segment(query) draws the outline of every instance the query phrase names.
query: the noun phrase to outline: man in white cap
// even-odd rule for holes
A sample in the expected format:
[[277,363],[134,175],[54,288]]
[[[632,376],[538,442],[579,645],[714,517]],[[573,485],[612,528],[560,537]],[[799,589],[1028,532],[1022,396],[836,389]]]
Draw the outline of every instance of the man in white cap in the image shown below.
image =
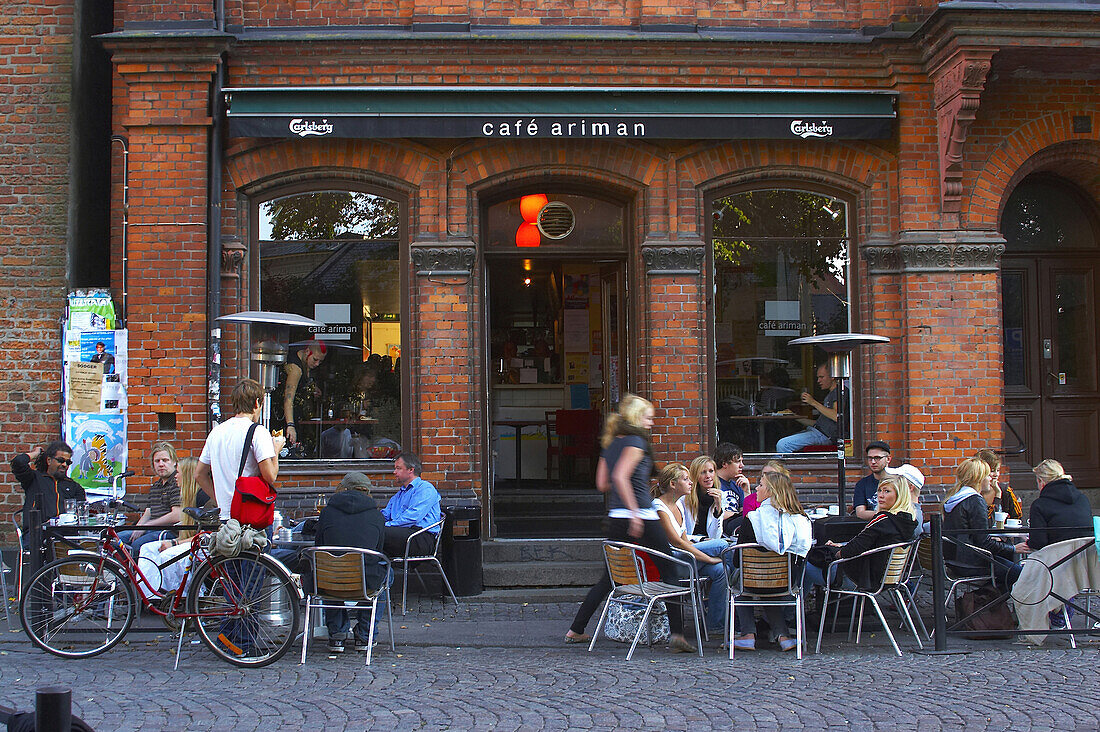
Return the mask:
[[925,482],[925,478],[922,472],[911,464],[904,464],[896,468],[886,467],[886,474],[899,475],[905,478],[909,484],[916,523],[914,539],[921,535],[923,522],[923,514],[919,504],[920,494]]

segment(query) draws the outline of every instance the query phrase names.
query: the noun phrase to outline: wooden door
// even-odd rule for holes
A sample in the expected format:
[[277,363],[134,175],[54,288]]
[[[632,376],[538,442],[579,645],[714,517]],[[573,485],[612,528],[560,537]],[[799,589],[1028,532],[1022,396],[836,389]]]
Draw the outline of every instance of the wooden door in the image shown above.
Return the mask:
[[[1006,420],[1028,448],[1022,457],[1032,466],[1045,458],[1058,459],[1081,487],[1100,486],[1100,393],[1097,309],[1100,258],[1046,254],[1041,256],[1005,256],[1002,271]],[[1023,474],[1021,487],[1030,488],[1030,476]],[[1007,444],[1014,441],[1010,432]]]

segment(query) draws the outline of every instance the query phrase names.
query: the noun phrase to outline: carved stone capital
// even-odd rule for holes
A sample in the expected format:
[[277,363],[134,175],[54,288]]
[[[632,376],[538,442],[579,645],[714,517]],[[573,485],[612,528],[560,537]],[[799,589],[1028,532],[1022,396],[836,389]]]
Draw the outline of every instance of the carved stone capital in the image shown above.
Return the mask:
[[418,276],[468,276],[472,274],[477,255],[477,248],[473,240],[453,240],[442,242],[417,242],[411,246],[411,256]]
[[651,276],[668,275],[702,275],[705,258],[705,246],[702,240],[693,239],[684,241],[674,242],[668,240],[648,241],[642,244],[641,250],[647,274]]
[[221,277],[231,279],[240,279],[242,270],[246,255],[247,248],[238,236],[230,236],[224,238],[221,243]]
[[894,243],[890,244],[880,241],[862,246],[859,252],[866,262],[870,274],[893,274],[923,272],[996,272],[999,268],[1000,258],[1005,249],[1004,239],[994,232],[942,231],[924,232],[906,232]]
[[962,190],[962,167],[965,143],[980,104],[980,99],[991,65],[990,60],[994,51],[986,48],[978,49],[959,49],[932,70],[933,95],[938,127],[941,196],[941,207],[944,212],[958,212],[961,206]]

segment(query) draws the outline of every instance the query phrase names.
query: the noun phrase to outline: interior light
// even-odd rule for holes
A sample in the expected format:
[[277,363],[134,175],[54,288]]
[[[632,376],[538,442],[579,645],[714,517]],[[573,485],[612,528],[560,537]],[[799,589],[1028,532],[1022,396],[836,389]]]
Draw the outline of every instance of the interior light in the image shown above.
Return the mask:
[[522,217],[525,222],[533,224],[537,221],[538,215],[541,210],[548,202],[547,196],[543,194],[537,194],[523,196],[520,201],[520,212]]
[[525,222],[519,226],[516,235],[516,247],[539,247],[541,242],[541,234],[538,228],[535,224]]
[[523,259],[523,269],[526,271],[532,271],[533,267],[532,259]]
[[525,286],[529,287],[532,283],[532,279],[530,277],[526,277],[523,282]]

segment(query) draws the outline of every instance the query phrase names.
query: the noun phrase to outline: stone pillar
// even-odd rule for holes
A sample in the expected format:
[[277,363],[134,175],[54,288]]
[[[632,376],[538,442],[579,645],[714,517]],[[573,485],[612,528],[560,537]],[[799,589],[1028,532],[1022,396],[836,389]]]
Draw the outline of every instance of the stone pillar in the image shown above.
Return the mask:
[[472,491],[483,499],[479,456],[483,439],[478,372],[481,356],[477,323],[479,304],[474,266],[477,260],[477,247],[471,239],[417,242],[410,247],[414,278],[410,285],[410,347],[405,355],[412,382],[410,426],[413,442],[412,448],[423,459],[425,473],[441,491]]
[[159,437],[156,412],[177,413],[177,430],[169,437],[184,454],[197,454],[206,435],[206,379],[207,201],[210,90],[217,60],[226,47],[225,36],[212,33],[207,37],[171,39],[117,37],[105,43],[123,83],[125,115],[115,123],[129,144],[129,224],[128,247],[129,406],[128,437],[131,464],[143,463],[145,450]]
[[640,380],[648,386],[648,398],[656,405],[657,417],[654,432],[654,449],[659,461],[689,460],[708,449],[707,416],[707,318],[704,265],[706,261],[704,241],[697,239],[678,240],[648,240],[642,245],[647,297],[643,323],[638,326],[637,333],[645,338],[644,372]]
[[[896,458],[910,460],[929,475],[929,485],[950,485],[957,464],[981,447],[1001,445],[1003,421],[1001,312],[998,290],[999,259],[1004,250],[1004,240],[993,231],[904,231],[894,242],[876,241],[861,248],[877,300],[874,306],[872,332],[893,338],[889,347],[876,347],[876,362],[864,369],[866,395],[875,406],[871,415],[885,418],[885,428],[876,435],[890,441]],[[880,399],[889,400],[896,408],[896,416],[889,416],[890,408],[878,408]]]

